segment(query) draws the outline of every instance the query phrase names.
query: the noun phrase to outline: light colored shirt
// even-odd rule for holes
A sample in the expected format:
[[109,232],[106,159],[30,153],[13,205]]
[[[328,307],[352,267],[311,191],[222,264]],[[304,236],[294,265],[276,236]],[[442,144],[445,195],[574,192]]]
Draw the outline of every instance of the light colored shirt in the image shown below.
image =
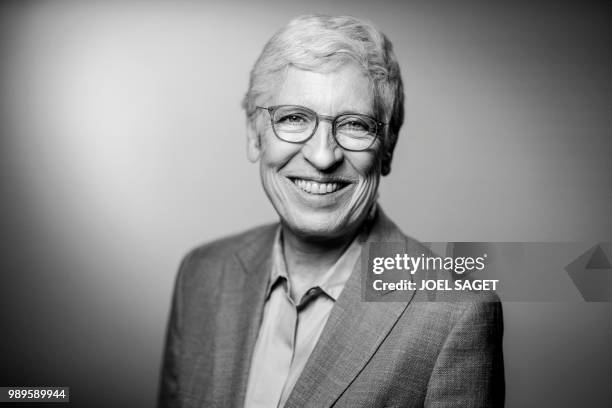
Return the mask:
[[306,292],[300,295],[297,301],[291,297],[291,282],[286,266],[283,254],[281,228],[277,232],[272,251],[272,267],[270,281],[267,291],[262,320],[252,359],[245,400],[245,408],[268,408],[283,407],[287,400],[320,336],[334,304],[342,291],[361,254],[361,246],[356,238],[332,267],[320,276]]

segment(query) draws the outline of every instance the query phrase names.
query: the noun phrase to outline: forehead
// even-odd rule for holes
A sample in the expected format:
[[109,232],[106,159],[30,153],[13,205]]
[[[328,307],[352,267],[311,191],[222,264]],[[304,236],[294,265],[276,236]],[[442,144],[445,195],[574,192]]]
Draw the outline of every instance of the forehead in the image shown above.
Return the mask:
[[288,67],[286,73],[282,79],[273,100],[273,105],[301,105],[312,109],[321,114],[333,115],[345,112],[361,113],[373,115],[373,92],[370,80],[360,67],[353,63],[342,65],[338,68],[329,72],[320,72],[300,69],[292,66]]

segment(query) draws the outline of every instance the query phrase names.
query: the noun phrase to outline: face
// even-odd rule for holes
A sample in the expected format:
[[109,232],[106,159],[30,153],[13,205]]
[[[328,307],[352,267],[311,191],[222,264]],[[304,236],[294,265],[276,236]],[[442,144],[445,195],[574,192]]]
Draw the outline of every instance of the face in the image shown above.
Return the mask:
[[[296,235],[308,239],[336,239],[353,234],[365,219],[375,200],[379,183],[382,153],[380,136],[369,150],[358,152],[347,151],[338,146],[334,140],[330,121],[321,120],[315,134],[305,143],[295,144],[282,141],[274,135],[267,113],[262,111],[264,127],[257,132],[254,128],[249,131],[248,154],[252,161],[259,160],[262,183],[266,193],[281,218],[283,225]],[[299,105],[307,107],[322,115],[335,116],[342,113],[360,113],[374,116],[372,91],[369,80],[356,65],[347,64],[332,72],[323,73],[301,70],[294,67],[289,68],[283,81],[269,105]]]

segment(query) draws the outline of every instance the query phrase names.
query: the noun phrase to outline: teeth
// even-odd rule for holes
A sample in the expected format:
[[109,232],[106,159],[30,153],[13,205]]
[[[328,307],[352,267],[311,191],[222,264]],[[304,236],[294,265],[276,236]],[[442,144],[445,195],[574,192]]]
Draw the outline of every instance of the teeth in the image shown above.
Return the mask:
[[327,194],[337,191],[340,187],[340,183],[322,183],[300,179],[295,179],[294,182],[297,187],[306,192],[312,194],[320,195]]

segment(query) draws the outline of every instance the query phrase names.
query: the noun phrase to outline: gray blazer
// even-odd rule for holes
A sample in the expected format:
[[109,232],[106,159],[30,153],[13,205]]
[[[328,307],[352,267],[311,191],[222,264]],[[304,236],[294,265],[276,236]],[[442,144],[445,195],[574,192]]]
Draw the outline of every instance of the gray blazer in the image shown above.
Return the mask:
[[[463,292],[440,292],[437,302],[427,302],[424,293],[416,290],[401,302],[361,302],[361,274],[356,268],[333,308],[322,334],[288,400],[286,407],[478,407],[502,406],[504,402],[504,373],[502,347],[503,323],[502,308],[497,296]],[[159,407],[239,407],[243,405],[250,363],[262,316],[265,290],[270,271],[270,255],[277,224],[260,227],[239,235],[213,242],[191,251],[182,262],[176,281],[166,340],[159,396]],[[368,240],[372,242],[404,242],[407,247],[420,248],[421,244],[407,237],[379,210]]]

